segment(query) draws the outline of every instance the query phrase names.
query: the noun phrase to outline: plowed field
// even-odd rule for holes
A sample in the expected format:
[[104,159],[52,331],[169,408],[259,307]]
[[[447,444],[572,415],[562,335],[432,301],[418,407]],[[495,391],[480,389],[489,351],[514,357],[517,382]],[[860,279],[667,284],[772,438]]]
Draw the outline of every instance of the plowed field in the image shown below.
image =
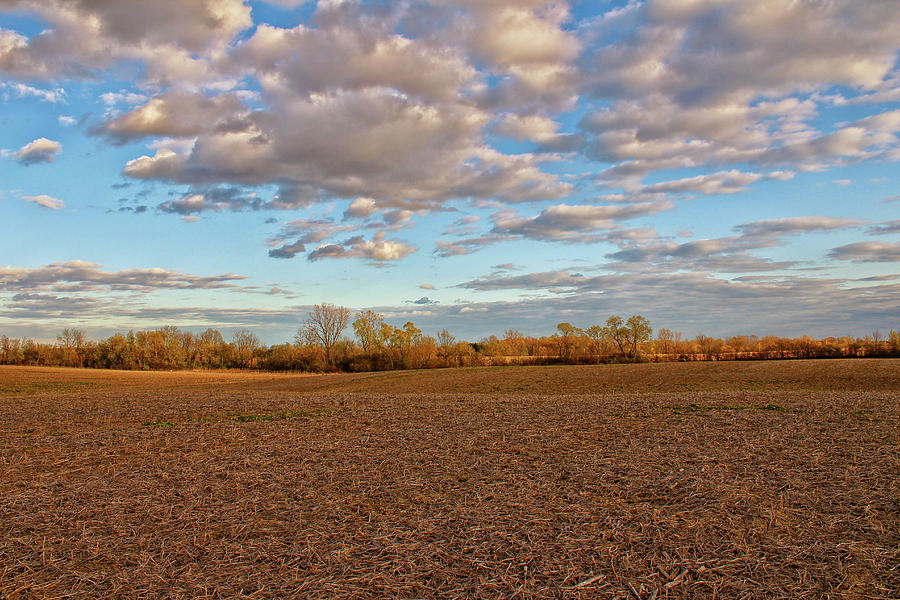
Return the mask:
[[496,598],[741,599],[900,598],[900,361],[889,359],[495,368],[316,376],[222,373],[144,373],[0,367],[0,595],[7,600],[30,598]]

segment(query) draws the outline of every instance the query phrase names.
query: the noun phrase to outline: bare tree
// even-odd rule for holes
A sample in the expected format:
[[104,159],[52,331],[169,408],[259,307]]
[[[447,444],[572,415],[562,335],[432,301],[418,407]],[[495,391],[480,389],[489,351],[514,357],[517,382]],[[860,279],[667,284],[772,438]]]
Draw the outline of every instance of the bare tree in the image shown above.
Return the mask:
[[64,360],[67,366],[74,366],[81,367],[83,360],[82,351],[86,343],[86,337],[82,330],[66,328],[57,337],[57,341],[59,346],[63,352]]
[[879,329],[875,329],[872,334],[873,346],[873,354],[878,355],[880,351],[881,341],[883,338],[881,333]]
[[298,331],[295,339],[299,342],[305,341],[310,344],[321,345],[325,350],[327,362],[331,363],[331,353],[335,344],[348,324],[351,312],[348,308],[326,303],[314,306],[303,325]]
[[261,345],[259,338],[250,329],[240,329],[233,334],[233,342],[237,359],[240,367],[248,367],[252,366],[253,354]]
[[657,337],[662,354],[669,354],[673,352],[675,335],[672,330],[665,328],[660,328]]
[[453,347],[456,343],[456,338],[448,330],[444,329],[437,333],[437,342],[439,346],[443,349],[448,349]]

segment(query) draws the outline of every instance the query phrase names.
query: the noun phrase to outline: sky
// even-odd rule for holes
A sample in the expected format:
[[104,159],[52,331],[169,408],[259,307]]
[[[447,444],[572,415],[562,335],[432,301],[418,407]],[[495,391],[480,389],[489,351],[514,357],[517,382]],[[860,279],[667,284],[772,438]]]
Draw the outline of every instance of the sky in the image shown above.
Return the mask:
[[63,327],[80,327],[95,339],[118,332],[172,325],[188,330],[250,328],[268,344],[290,341],[312,305],[323,302],[380,312],[395,326],[411,320],[428,335],[445,328],[461,339],[475,340],[513,328],[529,335],[550,335],[561,321],[587,328],[615,315],[643,314],[653,325],[692,335],[861,335],[900,327],[900,4],[895,0],[627,0],[309,0],[250,1],[234,0],[0,0],[0,335],[52,340]]

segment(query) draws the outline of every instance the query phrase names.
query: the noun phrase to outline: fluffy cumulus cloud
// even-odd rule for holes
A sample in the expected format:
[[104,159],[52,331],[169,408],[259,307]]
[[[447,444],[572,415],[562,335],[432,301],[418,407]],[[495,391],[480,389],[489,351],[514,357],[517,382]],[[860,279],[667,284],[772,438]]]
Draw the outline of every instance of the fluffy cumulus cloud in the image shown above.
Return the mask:
[[380,262],[400,260],[418,249],[410,246],[400,241],[385,239],[385,232],[378,232],[370,241],[361,236],[355,236],[341,243],[334,243],[322,245],[318,247],[308,255],[309,260],[317,260],[327,258],[357,258]]
[[[696,2],[651,2],[630,4],[629,8],[598,21],[592,34],[600,45],[584,56],[585,89],[595,97],[613,99],[612,103],[585,116],[583,127],[592,134],[588,152],[599,161],[627,161],[636,173],[675,166],[748,163],[809,168],[886,153],[897,145],[893,136],[884,135],[885,125],[864,119],[833,131],[818,131],[812,123],[821,110],[814,93],[837,84],[859,90],[877,90],[890,78],[898,47],[893,32],[900,24],[900,6],[891,2],[871,3],[862,11],[855,2],[782,2],[775,0],[748,2],[715,0]],[[619,26],[628,32],[613,44],[602,44],[603,38]]]
[[58,142],[43,137],[34,140],[25,145],[17,151],[5,154],[12,156],[20,164],[26,166],[43,163],[49,163],[53,162],[62,149],[62,144]]
[[138,66],[148,80],[164,84],[184,80],[199,81],[214,79],[213,63],[235,35],[252,24],[249,7],[240,0],[214,0],[200,3],[181,0],[161,0],[150,7],[129,1],[55,0],[5,0],[0,8],[36,15],[48,26],[31,38],[15,31],[0,28],[0,72],[25,79],[69,77],[91,77],[117,64]]
[[311,186],[332,196],[373,198],[385,206],[427,208],[455,198],[478,197],[515,201],[557,198],[568,193],[570,186],[541,171],[536,157],[504,155],[481,144],[481,130],[489,118],[480,110],[457,103],[440,107],[423,103],[400,93],[375,88],[287,99],[275,109],[253,111],[235,127],[201,133],[188,154],[167,149],[131,160],[123,172],[133,178],[195,184],[229,183],[255,186],[275,182],[295,186]]
[[169,137],[192,137],[207,131],[218,131],[241,130],[245,125],[241,118],[246,111],[242,102],[236,95],[227,93],[210,98],[203,94],[176,90],[153,99],[125,114],[117,116],[95,127],[93,131],[107,136],[115,143],[126,143],[132,140],[150,136]]

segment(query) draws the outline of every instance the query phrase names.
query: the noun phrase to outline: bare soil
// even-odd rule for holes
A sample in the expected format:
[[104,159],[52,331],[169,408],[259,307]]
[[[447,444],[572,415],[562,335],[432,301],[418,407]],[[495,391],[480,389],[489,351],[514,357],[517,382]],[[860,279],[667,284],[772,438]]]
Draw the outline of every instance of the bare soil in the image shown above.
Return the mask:
[[900,598],[900,361],[888,359],[491,368],[312,376],[211,372],[151,373],[0,367],[0,595],[7,600],[30,598],[614,598],[625,599]]

